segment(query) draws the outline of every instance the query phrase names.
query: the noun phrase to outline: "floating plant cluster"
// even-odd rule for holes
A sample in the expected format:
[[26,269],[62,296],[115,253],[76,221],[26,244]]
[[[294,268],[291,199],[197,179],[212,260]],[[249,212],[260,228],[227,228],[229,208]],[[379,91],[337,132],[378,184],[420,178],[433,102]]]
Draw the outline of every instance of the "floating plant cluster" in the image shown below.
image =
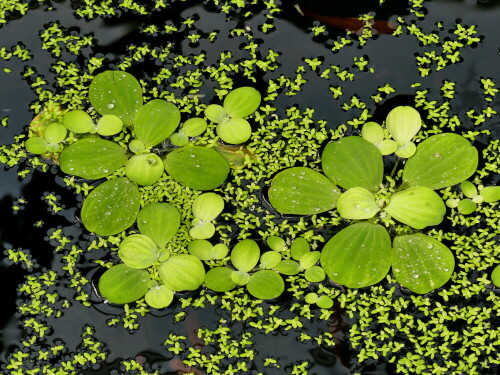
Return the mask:
[[[65,27],[64,21],[44,22],[39,37],[42,48],[55,57],[47,71],[38,66],[38,50],[22,43],[0,47],[3,77],[16,71],[38,97],[29,107],[36,115],[27,132],[17,135],[11,145],[0,146],[0,163],[16,170],[19,177],[46,177],[57,180],[58,191],[44,191],[41,202],[56,219],[70,218],[70,227],[49,228],[45,237],[54,254],[50,266],[35,250],[6,248],[4,263],[10,273],[19,265],[27,276],[17,289],[17,309],[24,337],[0,362],[0,371],[17,375],[89,373],[95,368],[113,373],[152,375],[172,371],[199,374],[264,374],[269,371],[305,375],[342,365],[358,375],[377,367],[404,374],[493,374],[499,364],[500,276],[498,241],[500,188],[498,184],[500,144],[496,138],[498,89],[495,73],[481,71],[479,80],[466,83],[481,100],[463,101],[464,80],[453,75],[473,60],[474,49],[495,39],[482,36],[483,27],[431,19],[421,0],[408,1],[408,15],[388,24],[391,35],[375,35],[386,22],[366,13],[355,20],[358,29],[339,32],[297,14],[290,4],[274,0],[184,2],[174,0],[106,2],[70,2],[79,29]],[[121,56],[97,53],[104,41],[96,21],[133,14],[141,25],[132,36]],[[149,334],[147,322],[167,328],[161,343],[163,366],[136,353],[141,334]],[[82,321],[81,340],[53,339],[78,308],[107,322]],[[25,21],[23,15],[35,11],[32,2],[8,0],[0,6],[0,25]],[[99,342],[108,329],[121,333],[119,325],[135,335],[126,354],[113,353],[114,343]],[[364,47],[386,49],[386,42],[415,46],[409,55],[402,48],[397,64]],[[274,43],[281,30],[301,43],[302,57]],[[24,215],[34,205],[31,197],[18,197],[12,204],[13,215]],[[208,309],[215,308],[218,322],[195,322]],[[260,345],[287,335],[289,341],[264,351]],[[44,230],[49,223],[33,216],[35,231]],[[45,1],[46,14],[65,3]],[[293,343],[300,346],[299,355],[291,354]],[[68,205],[66,187],[75,191]],[[339,358],[347,345],[350,358]],[[97,31],[85,34],[89,24]],[[208,26],[213,16],[217,25]]]

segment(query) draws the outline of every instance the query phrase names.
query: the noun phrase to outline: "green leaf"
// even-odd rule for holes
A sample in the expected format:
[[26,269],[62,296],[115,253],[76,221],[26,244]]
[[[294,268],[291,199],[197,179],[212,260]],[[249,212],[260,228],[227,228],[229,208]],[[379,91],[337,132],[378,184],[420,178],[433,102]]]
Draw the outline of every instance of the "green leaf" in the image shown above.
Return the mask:
[[362,187],[370,191],[374,191],[378,190],[382,182],[383,172],[383,163],[382,156],[378,148],[369,142],[362,138],[357,136],[349,136],[328,144],[325,148],[322,155],[322,168],[326,176],[327,176],[338,185],[346,189],[357,187]]
[[110,175],[123,166],[124,166],[127,160],[126,151],[116,143],[98,138],[86,138],[78,141],[63,150],[60,155],[60,165],[61,169],[64,173],[90,179],[98,179]]
[[334,208],[340,193],[339,189],[330,180],[320,173],[305,167],[293,167],[280,172],[273,178],[269,192],[269,199],[272,206],[278,211],[285,214],[310,215],[328,211]]
[[183,133],[179,132],[178,133],[174,133],[170,136],[170,140],[174,146],[181,147],[185,146],[189,141],[189,139],[187,135]]
[[383,129],[378,123],[374,122],[368,122],[363,125],[361,133],[362,138],[368,141],[376,146],[382,142],[384,138],[384,133]]
[[319,251],[313,251],[305,254],[301,257],[299,263],[302,269],[306,269],[311,267],[315,265],[319,260],[321,255]]
[[408,106],[398,106],[390,111],[386,119],[386,126],[394,140],[400,145],[404,145],[411,141],[421,128],[422,121],[419,112],[413,108]]
[[416,151],[416,147],[414,143],[412,142],[408,142],[406,143],[398,146],[395,152],[396,155],[402,158],[409,158],[414,155]]
[[112,136],[117,134],[121,132],[123,128],[123,121],[119,117],[112,115],[104,115],[98,120],[97,125],[97,133],[103,136]]
[[281,237],[275,236],[271,236],[266,239],[266,241],[267,245],[273,250],[277,252],[285,251],[286,247],[286,243]]
[[213,245],[207,240],[202,239],[198,240],[191,241],[188,245],[188,252],[192,255],[196,257],[201,260],[213,260]]
[[31,137],[25,141],[25,147],[27,151],[33,154],[43,154],[47,152],[48,151],[47,146],[47,142],[44,138],[40,137]]
[[140,232],[150,238],[160,247],[164,247],[176,234],[180,226],[180,215],[178,210],[173,206],[167,203],[150,203],[139,211],[137,218],[137,224]]
[[105,272],[99,279],[99,292],[111,303],[123,304],[135,301],[144,296],[148,290],[148,285],[151,279],[148,272],[145,270],[134,269],[124,264],[120,264],[112,267]]
[[382,155],[389,155],[395,152],[398,148],[398,144],[394,141],[389,139],[385,139],[379,144],[377,146]]
[[207,107],[204,112],[205,116],[211,121],[218,124],[228,120],[230,119],[230,116],[228,112],[221,106],[216,104],[212,104],[208,106]]
[[273,299],[279,297],[283,293],[284,289],[284,282],[281,276],[277,272],[270,270],[260,270],[251,275],[250,280],[246,286],[249,293],[256,298],[261,299]]
[[84,225],[89,231],[102,236],[107,236],[117,234],[128,228],[135,222],[140,206],[140,194],[137,185],[131,182],[126,178],[116,178],[103,183],[93,190],[84,201],[81,216]]
[[224,208],[224,202],[223,198],[219,195],[212,192],[207,192],[209,193],[204,193],[195,198],[192,204],[192,211],[195,218],[200,219],[206,221],[211,221],[215,219],[222,212]]
[[291,254],[292,258],[298,261],[302,256],[310,251],[310,246],[306,239],[302,238],[303,237],[298,237],[292,242],[291,249]]
[[204,118],[194,117],[185,121],[182,126],[182,129],[186,135],[186,136],[191,137],[195,137],[201,135],[206,129],[208,125],[206,120]]
[[108,70],[97,75],[93,80],[89,88],[89,99],[92,106],[102,115],[114,115],[118,117],[128,126],[132,125],[136,113],[143,104],[142,89],[138,81],[131,74],[121,71],[110,71]]
[[214,291],[219,292],[226,292],[231,290],[235,288],[236,286],[231,276],[233,272],[233,270],[227,267],[215,267],[208,271],[206,275],[204,283],[206,287]]
[[311,266],[313,267],[306,268],[304,272],[304,276],[308,281],[313,282],[320,282],[324,280],[326,276],[325,271],[319,266]]
[[147,268],[153,265],[157,258],[158,254],[158,248],[154,241],[145,235],[139,234],[134,234],[126,237],[120,244],[118,254],[121,260],[130,267],[140,269]]
[[259,92],[252,87],[241,87],[230,91],[225,98],[223,104],[224,109],[229,113],[231,117],[236,117],[243,118],[250,115],[259,107],[261,100],[261,96]]
[[67,129],[62,123],[56,122],[49,124],[46,128],[43,135],[45,140],[49,143],[58,143],[62,142],[65,138],[67,134]]
[[286,275],[294,275],[298,274],[301,270],[299,263],[293,260],[282,260],[276,265],[275,269],[280,273]]
[[491,276],[491,280],[496,287],[500,287],[500,265],[497,265],[492,272]]
[[460,201],[457,207],[458,211],[463,215],[468,215],[472,213],[476,210],[477,206],[477,204],[473,201],[472,200],[467,198],[467,199],[460,200]]
[[424,294],[442,286],[449,280],[453,272],[455,261],[452,252],[443,244],[435,239],[421,233],[417,233],[411,235],[397,236],[394,240],[392,267],[395,278],[402,285],[406,287],[415,293]]
[[215,227],[211,222],[207,222],[201,221],[200,223],[194,226],[190,229],[189,234],[192,238],[197,239],[208,239],[212,237],[215,233]]
[[321,258],[321,265],[328,276],[336,283],[352,288],[360,288],[376,284],[384,278],[389,270],[391,262],[391,241],[387,230],[382,226],[363,222],[354,224],[342,230],[329,240],[323,248]]
[[71,110],[64,115],[62,121],[65,127],[69,130],[75,133],[86,133],[94,131],[95,126],[93,121],[89,114],[82,110]]
[[383,209],[395,219],[416,229],[422,229],[427,226],[437,225],[442,221],[446,212],[446,208],[444,203],[438,194],[429,188],[421,187],[412,188],[398,192],[391,196],[389,204]]
[[306,303],[311,304],[313,304],[317,302],[319,297],[318,296],[316,293],[310,293],[306,294],[304,299]]
[[212,259],[222,259],[226,257],[229,252],[229,250],[228,246],[222,243],[218,243],[220,244],[216,244],[213,248],[213,252]]
[[372,193],[365,189],[360,187],[354,187],[341,194],[337,202],[337,209],[339,213],[343,218],[355,220],[360,220],[372,218],[380,209],[375,200],[375,198]]
[[478,162],[478,152],[476,148],[472,146],[468,140],[459,135],[451,133],[444,133],[429,137],[417,146],[417,150],[414,156],[407,160],[403,173],[403,180],[412,187],[424,186],[434,190],[439,189],[457,184],[467,179],[475,172]]
[[232,118],[228,120],[218,124],[216,128],[216,132],[220,139],[225,142],[231,144],[240,144],[245,142],[251,137],[252,129],[250,124],[247,120],[240,118]]
[[248,272],[254,268],[257,264],[260,257],[260,249],[257,243],[253,240],[249,239],[246,239],[241,241],[235,245],[231,252],[231,261],[235,268],[243,272]]
[[139,140],[132,140],[129,144],[129,148],[133,153],[138,154],[145,150],[145,145]]
[[162,175],[164,171],[163,163],[159,156],[153,153],[134,155],[126,162],[125,169],[125,175],[132,181],[142,186],[148,186],[154,184]]
[[334,303],[332,298],[326,295],[321,295],[316,302],[316,305],[321,308],[324,309],[330,309],[333,305]]
[[463,181],[460,185],[460,187],[464,195],[469,198],[473,198],[478,195],[478,192],[476,187],[472,182],[468,181]]
[[247,284],[250,280],[250,276],[247,272],[239,271],[233,271],[231,275],[231,278],[234,283],[238,286],[243,286]]
[[260,262],[260,264],[261,268],[270,269],[274,268],[281,260],[281,256],[278,252],[274,251],[267,251],[261,255]]
[[152,147],[157,145],[170,136],[176,129],[180,122],[180,110],[173,104],[161,99],[153,99],[139,109],[135,116],[134,125],[135,134],[138,139],[143,142],[146,147]]
[[203,283],[205,276],[205,270],[201,261],[195,256],[188,254],[176,254],[170,256],[167,260],[159,265],[158,270],[159,276],[166,286],[175,291],[196,290]]
[[229,165],[225,158],[216,151],[210,148],[198,146],[186,146],[170,152],[164,161],[164,166],[168,174],[175,180],[185,184],[192,189],[201,190],[211,190],[220,186],[226,179],[229,173]]
[[158,285],[148,290],[145,296],[145,300],[148,305],[154,308],[160,309],[167,307],[172,303],[174,296],[174,292],[165,285]]
[[490,186],[486,187],[480,191],[480,195],[484,198],[484,201],[488,203],[492,203],[500,200],[500,186]]

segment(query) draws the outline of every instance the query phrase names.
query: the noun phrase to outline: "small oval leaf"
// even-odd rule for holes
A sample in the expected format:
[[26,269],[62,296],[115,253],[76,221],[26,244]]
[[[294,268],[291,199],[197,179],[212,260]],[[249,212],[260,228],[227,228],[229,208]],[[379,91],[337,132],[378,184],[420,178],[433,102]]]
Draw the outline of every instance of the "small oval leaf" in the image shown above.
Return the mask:
[[281,276],[277,272],[270,270],[260,270],[251,275],[250,280],[246,286],[249,293],[256,298],[261,299],[273,299],[279,297],[283,293],[284,289],[284,282]]
[[243,272],[248,272],[254,268],[257,264],[260,257],[260,249],[257,243],[253,240],[249,239],[241,240],[232,250],[231,255],[231,261],[235,268]]
[[109,269],[100,277],[98,285],[100,293],[110,302],[120,304],[130,303],[137,300],[145,295],[148,290],[148,285],[151,280],[149,274],[146,270],[141,270],[132,268],[124,264],[120,264],[114,266]]
[[166,286],[175,291],[196,290],[203,283],[205,276],[205,270],[201,261],[195,256],[188,254],[176,254],[170,256],[167,260],[159,265],[158,270],[159,276]]
[[167,203],[151,203],[140,210],[140,211],[137,217],[137,224],[140,232],[150,238],[160,247],[164,246],[174,237],[178,230],[180,225],[180,215],[178,210],[173,206]]
[[137,139],[143,142],[146,147],[153,147],[160,143],[171,135],[176,129],[180,122],[180,110],[173,104],[161,99],[153,99],[139,109],[135,116],[134,123],[134,129]]
[[224,109],[229,113],[231,117],[236,117],[243,118],[250,115],[259,107],[261,100],[261,95],[255,88],[251,87],[240,87],[229,92],[225,98],[223,104]]
[[154,241],[145,235],[139,234],[134,234],[126,237],[120,244],[118,254],[121,260],[130,267],[138,269],[148,268],[156,261],[158,253],[158,248]]

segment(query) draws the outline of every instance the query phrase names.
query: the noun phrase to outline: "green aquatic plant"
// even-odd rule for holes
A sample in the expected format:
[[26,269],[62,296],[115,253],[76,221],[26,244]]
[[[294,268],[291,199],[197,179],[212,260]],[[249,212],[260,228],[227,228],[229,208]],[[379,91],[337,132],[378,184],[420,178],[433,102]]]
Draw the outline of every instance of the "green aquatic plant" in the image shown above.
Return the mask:
[[470,181],[464,181],[460,184],[460,188],[464,197],[463,199],[451,198],[446,201],[446,205],[450,208],[456,208],[459,213],[463,215],[469,215],[476,211],[479,205],[483,203],[493,203],[500,200],[500,186],[489,186],[485,187],[481,185],[477,187]]
[[171,253],[165,247],[178,231],[180,224],[180,214],[175,207],[167,203],[153,203],[146,206],[138,213],[137,222],[141,234],[133,234],[124,238],[119,245],[118,255],[123,264],[117,264],[108,269],[99,279],[99,289],[101,293],[110,303],[129,303],[144,297],[148,305],[155,308],[165,308],[172,302],[175,292],[187,290],[195,290],[203,283],[205,272],[202,262],[196,257],[189,254],[179,254]]
[[[426,293],[441,286],[451,277],[454,266],[454,258],[450,250],[442,243],[425,234],[417,232],[427,227],[440,224],[444,217],[446,209],[444,202],[434,190],[456,185],[469,177],[475,172],[478,162],[478,152],[464,137],[451,133],[445,133],[432,136],[422,142],[410,154],[412,140],[420,127],[420,118],[415,110],[404,107],[392,110],[387,119],[390,134],[395,138],[398,146],[395,153],[408,159],[402,171],[402,182],[396,191],[388,191],[383,185],[384,164],[381,151],[375,144],[384,144],[384,134],[382,129],[370,123],[368,132],[378,132],[377,137],[368,137],[375,143],[358,136],[349,136],[327,144],[321,158],[323,174],[307,167],[293,167],[280,172],[273,178],[269,192],[270,203],[278,211],[285,214],[313,215],[336,208],[341,217],[355,222],[335,235],[325,244],[321,254],[321,265],[328,276],[339,284],[357,288],[376,284],[384,278],[391,267],[398,282],[416,293]],[[409,234],[399,235],[392,239],[384,226],[392,226],[393,219],[407,226]],[[346,189],[342,194],[340,188]]]

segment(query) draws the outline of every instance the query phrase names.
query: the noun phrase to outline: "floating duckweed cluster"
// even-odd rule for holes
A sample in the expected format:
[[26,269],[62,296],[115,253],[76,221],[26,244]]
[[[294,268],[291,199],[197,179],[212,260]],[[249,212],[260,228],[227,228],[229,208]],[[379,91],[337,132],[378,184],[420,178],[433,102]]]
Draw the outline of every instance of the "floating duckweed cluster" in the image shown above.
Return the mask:
[[[54,81],[33,63],[37,58],[22,43],[0,46],[3,74],[17,74],[28,83],[38,98],[29,106],[35,117],[27,133],[15,136],[11,144],[0,147],[0,163],[16,170],[20,178],[51,172],[60,160],[60,149],[51,150],[42,157],[25,152],[26,139],[43,136],[48,124],[63,122],[68,111],[85,110],[96,123],[102,110],[88,104],[90,83],[103,71],[133,71],[139,81],[138,89],[147,104],[158,98],[176,106],[183,124],[190,118],[204,117],[209,105],[221,104],[232,90],[245,86],[255,87],[263,97],[258,109],[247,118],[252,128],[250,139],[240,146],[221,143],[217,131],[218,121],[209,121],[205,132],[187,137],[189,146],[215,150],[232,165],[228,180],[211,190],[224,199],[224,211],[211,221],[216,227],[211,243],[233,247],[244,240],[256,240],[261,250],[289,265],[301,263],[292,247],[297,238],[307,239],[312,253],[321,250],[327,240],[354,221],[341,216],[337,210],[305,216],[282,216],[268,200],[269,185],[278,172],[297,166],[321,173],[324,145],[359,134],[365,123],[383,120],[374,109],[397,94],[410,94],[423,119],[422,127],[412,140],[417,144],[437,134],[453,132],[464,137],[480,150],[480,165],[467,179],[479,189],[498,185],[500,147],[491,130],[498,117],[494,104],[498,91],[495,77],[482,76],[473,84],[480,94],[481,105],[457,104],[461,86],[445,73],[465,62],[464,51],[481,46],[484,38],[480,27],[469,25],[425,24],[424,1],[409,1],[410,17],[400,17],[393,36],[375,37],[371,27],[372,15],[360,15],[364,25],[359,35],[348,32],[297,60],[265,40],[279,31],[287,14],[280,1],[210,1],[174,20],[159,21],[148,16],[190,7],[187,1],[158,0],[147,6],[138,1],[82,1],[74,4],[74,13],[88,21],[117,17],[124,12],[140,20],[138,33],[145,42],[122,47],[120,59],[90,52],[97,46],[99,36],[73,31],[61,21],[46,23],[39,35],[39,45],[56,59],[49,65]],[[488,374],[498,370],[500,297],[492,282],[491,270],[499,264],[499,202],[478,202],[468,214],[452,205],[445,210],[444,224],[422,230],[427,236],[449,247],[456,263],[450,280],[441,288],[421,296],[400,286],[390,272],[376,285],[355,289],[328,282],[311,281],[306,272],[310,265],[300,264],[301,270],[279,275],[287,289],[281,300],[263,302],[249,295],[249,286],[243,282],[221,294],[203,288],[192,292],[177,292],[170,307],[160,310],[143,298],[122,307],[109,306],[97,295],[99,274],[120,262],[120,244],[143,231],[133,226],[107,236],[91,234],[78,237],[70,227],[48,229],[46,240],[54,256],[48,268],[35,249],[5,249],[5,265],[23,271],[17,308],[24,332],[21,342],[7,355],[0,368],[12,374],[77,374],[107,365],[110,373],[157,374],[167,371],[198,374],[265,374],[268,370],[300,375],[319,370],[309,352],[322,351],[333,361],[345,361],[335,350],[346,345],[351,355],[347,364],[352,374],[362,374],[374,366],[383,365],[395,374]],[[117,367],[106,362],[117,359],[104,342],[106,336],[88,322],[80,322],[83,332],[77,343],[48,339],[52,332],[79,307],[90,313],[95,306],[109,313],[103,329],[124,330],[139,336],[153,314],[171,309],[162,321],[167,324],[159,343],[165,363],[161,371],[135,353],[128,358],[119,358]],[[179,212],[179,231],[162,249],[171,256],[188,255],[194,218],[192,202],[201,192],[165,172],[154,183],[138,188],[138,208],[166,201]],[[402,87],[396,82],[378,82],[362,92],[360,86],[375,78],[382,67],[375,56],[365,55],[364,48],[394,37],[420,42],[415,55],[416,74],[412,86]],[[69,174],[60,179],[82,201],[87,201],[101,184]],[[387,204],[404,176],[392,163],[375,198]],[[34,11],[27,2],[5,1],[0,6],[0,24],[7,28],[10,20]],[[63,203],[58,191],[44,192],[41,197],[52,214],[74,215],[74,210]],[[379,219],[394,238],[412,234],[415,230],[386,216]],[[469,199],[463,188],[455,185],[436,190],[442,201]],[[130,127],[105,139],[126,151],[135,135]],[[196,12],[204,8],[221,13],[217,30],[202,25]],[[227,255],[205,261],[207,268],[215,269],[242,262]],[[151,152],[163,155],[176,147],[175,137],[150,145]],[[189,322],[206,309],[220,312],[212,323]],[[32,199],[19,198],[11,207],[18,216],[30,210]],[[314,101],[325,101],[337,117],[319,118]],[[311,43],[331,29],[311,22],[309,26]],[[300,358],[277,349],[293,341],[304,354]],[[85,138],[71,131],[60,144],[66,149]],[[121,164],[114,172],[104,174],[105,181],[115,181],[128,175]],[[278,342],[273,353],[261,343],[287,335],[287,343]],[[260,264],[252,271],[231,270],[241,278],[266,271]],[[150,269],[152,282],[161,282],[159,260]],[[44,217],[35,217],[35,229],[46,228]],[[439,70],[441,86],[436,87],[430,78]],[[49,12],[60,5],[43,1]],[[22,70],[15,67],[16,60],[28,65]]]

